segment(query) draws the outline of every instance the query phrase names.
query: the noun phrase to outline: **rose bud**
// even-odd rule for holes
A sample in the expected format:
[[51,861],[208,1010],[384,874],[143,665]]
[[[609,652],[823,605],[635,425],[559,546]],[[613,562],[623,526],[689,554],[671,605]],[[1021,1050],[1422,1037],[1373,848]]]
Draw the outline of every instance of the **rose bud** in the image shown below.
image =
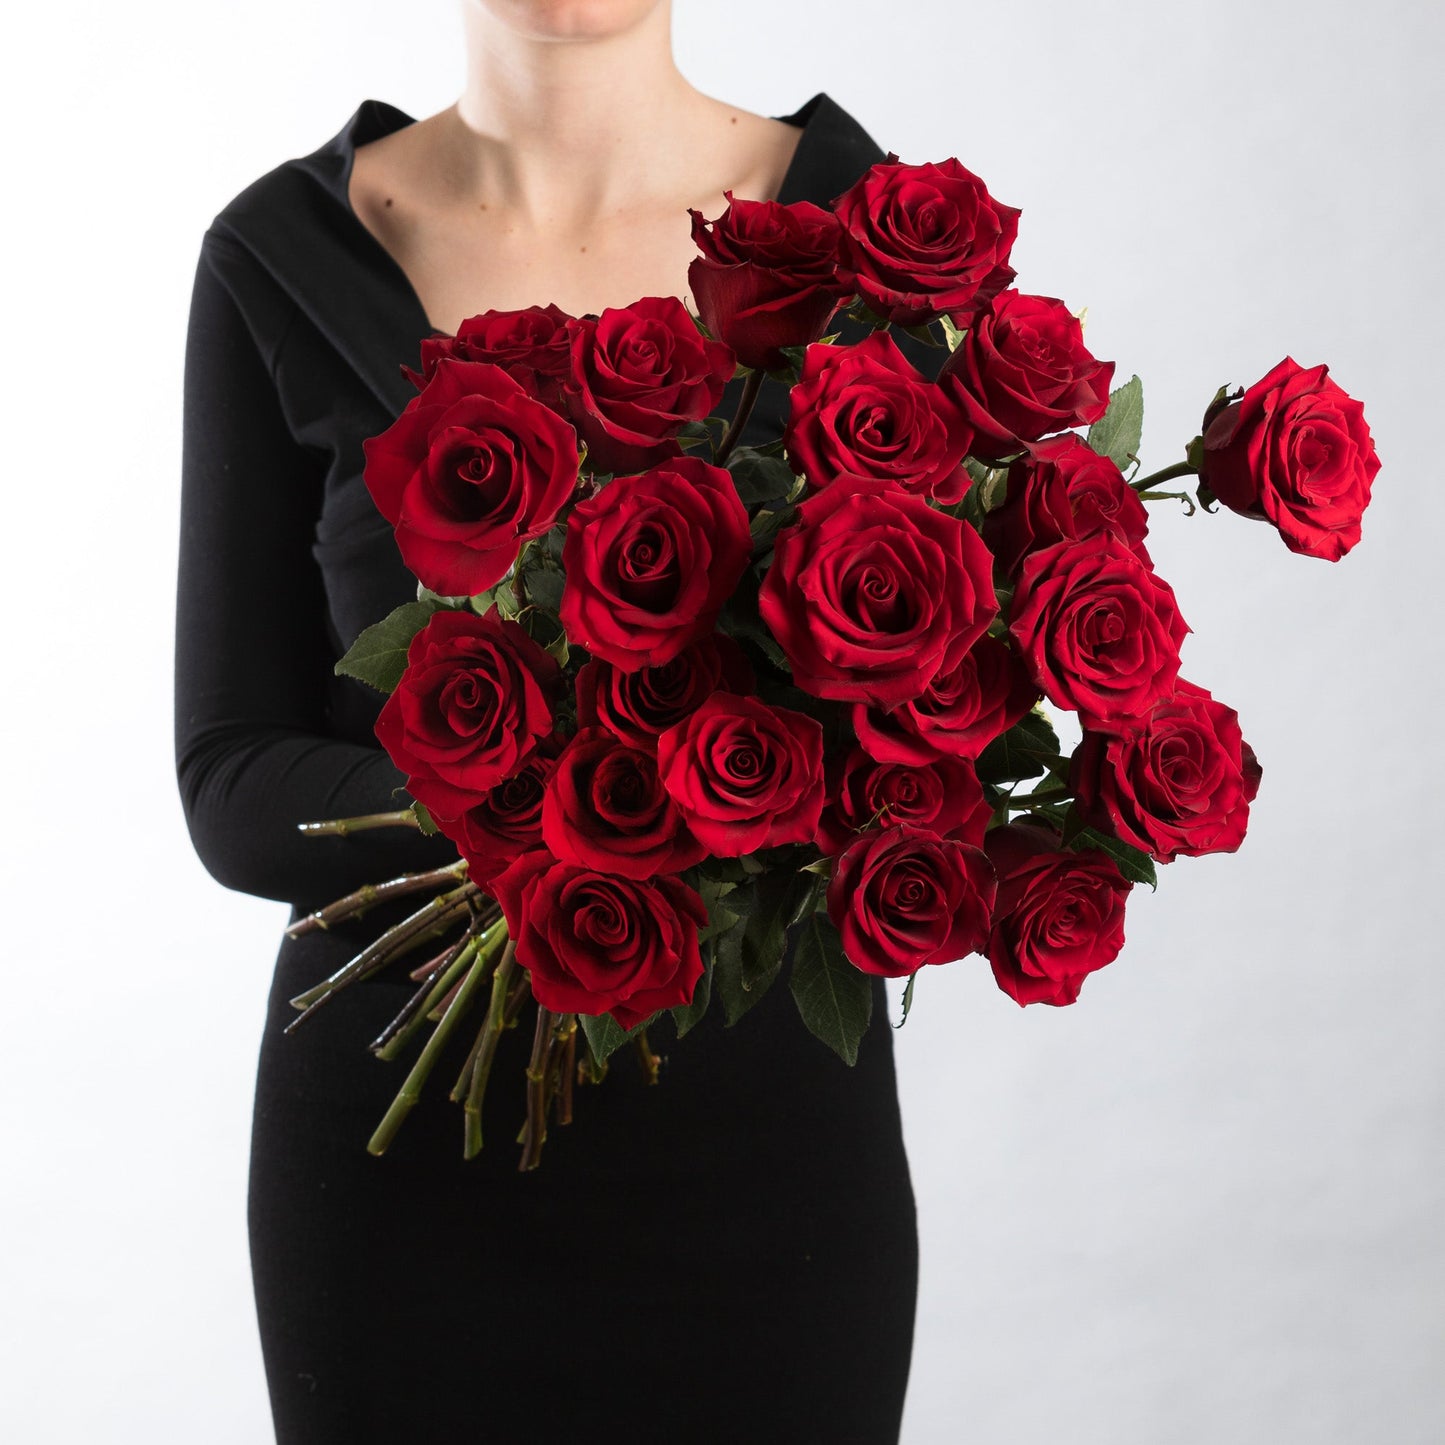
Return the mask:
[[383,433],[363,439],[365,484],[379,510],[393,526],[401,558],[426,588],[446,596],[464,596],[482,592],[506,576],[523,544],[549,530],[576,487],[579,463],[577,438],[573,428],[495,364],[441,358],[430,380]]
[[561,861],[638,878],[679,872],[702,861],[708,852],[688,830],[683,815],[662,784],[653,752],[631,747],[603,727],[581,728],[567,743],[548,778],[542,809],[543,841],[550,852]]
[[1370,500],[1373,481],[1381,465],[1360,402],[1349,396],[1329,375],[1325,364],[1304,370],[1288,356],[1236,400],[1212,412],[1203,430],[1200,478],[1219,501],[1239,514],[1271,523],[1291,551],[1336,562],[1360,540],[1362,514]]
[[1171,695],[1158,699],[1148,713],[1105,734],[1087,729],[1072,759],[1071,782],[1082,816],[1092,826],[1116,836],[1163,863],[1181,856],[1236,851],[1245,836],[1250,806],[1263,776],[1254,752],[1242,738],[1236,711],[1213,699],[1209,692],[1180,678]]
[[1080,540],[1109,531],[1122,539],[1147,567],[1153,565],[1143,542],[1148,528],[1147,509],[1116,464],[1072,432],[1036,442],[1009,466],[1005,502],[985,515],[982,533],[999,566],[1012,576],[1027,553],[1060,541]]
[[679,297],[645,297],[624,308],[605,308],[598,317],[587,316],[566,322],[571,344],[571,365],[565,393],[568,410],[587,446],[589,469],[601,472],[636,472],[681,450],[674,438],[687,422],[707,417],[717,405],[737,366],[730,346],[702,337]]
[[858,477],[888,481],[906,491],[948,505],[961,500],[971,481],[962,464],[972,433],[952,400],[913,366],[886,332],[875,331],[856,344],[841,346],[817,344],[807,348],[799,381],[789,391],[789,416],[783,438],[787,462],[816,491],[840,479]]
[[568,639],[623,670],[662,665],[714,629],[720,611],[735,590],[751,558],[750,520],[729,472],[695,457],[679,457],[639,474],[619,477],[574,506],[569,518],[561,555],[566,578],[558,614]]
[[984,847],[999,879],[986,951],[998,985],[1019,1004],[1042,1003],[1059,1006],[1075,1002],[1087,975],[1115,959],[1123,946],[1125,902],[1132,886],[1106,854],[1093,850],[1075,852],[1062,849],[1056,829],[1038,820],[1026,819],[989,830]]
[[996,886],[989,860],[979,848],[908,822],[860,834],[836,859],[826,892],[826,910],[840,933],[844,953],[851,963],[865,973],[890,977],[906,976],[929,964],[944,964],[984,949]]
[[420,343],[421,371],[402,365],[403,374],[419,390],[431,379],[438,361],[444,357],[500,365],[529,392],[554,410],[561,410],[563,382],[570,373],[571,340],[565,325],[571,318],[552,303],[513,310],[492,309],[463,320],[455,336],[439,334],[423,338]]
[[396,766],[408,775],[407,790],[438,819],[451,819],[485,802],[494,786],[515,772],[552,727],[563,683],[559,663],[516,622],[502,619],[494,610],[480,616],[467,610],[437,610],[412,638],[402,678],[381,709],[373,730]]
[[1146,714],[1159,697],[1172,691],[1180,667],[1180,645],[1190,630],[1179,612],[1173,590],[1116,535],[1108,533],[1078,541],[1061,542],[1029,554],[1021,566],[1011,608],[1010,632],[1035,682],[1055,705],[1079,712],[1102,728],[1111,720]]
[[689,266],[688,281],[701,318],[711,334],[731,348],[742,366],[777,371],[788,364],[781,347],[803,346],[822,337],[845,292],[836,278],[840,227],[834,214],[810,202],[785,203],[740,199],[725,191],[729,205],[715,221],[707,222],[698,210],[690,208],[693,240],[702,252]]
[[1084,346],[1081,324],[1060,299],[1009,290],[995,297],[977,316],[939,372],[937,383],[956,399],[974,433],[970,453],[982,460],[1000,460],[1045,435],[1099,420],[1106,410],[1115,363],[1096,360]]
[[805,713],[764,703],[760,698],[715,692],[687,718],[660,734],[657,745],[657,769],[693,834],[717,857],[736,857],[762,848],[814,840],[824,799],[822,723]]
[[503,910],[515,948],[516,962],[529,972],[532,993],[540,1005],[552,1011],[610,1015],[623,1029],[631,1029],[659,1010],[689,1003],[703,970],[698,935],[709,919],[702,896],[677,877],[666,875],[640,880],[560,862],[541,849],[523,854],[492,880],[491,888]]
[[868,702],[885,711],[919,695],[935,672],[950,666],[985,632],[999,610],[992,581],[993,559],[973,527],[886,482],[854,478],[836,481],[798,504],[796,519],[780,529],[759,593],[759,613],[790,661],[796,686],[819,697]]
[[590,658],[576,674],[577,719],[579,727],[602,725],[633,746],[655,752],[657,737],[670,726],[685,719],[713,692],[754,693],[757,683],[754,670],[738,641],[716,630],[696,640],[667,662],[626,671],[601,658]]
[[877,761],[862,746],[855,746],[839,766],[837,779],[829,779],[829,800],[820,819],[816,843],[825,854],[838,854],[865,828],[895,826],[905,821],[976,846],[981,845],[992,812],[972,764],[957,757],[941,757],[922,764]]
[[1007,286],[1017,273],[1007,264],[1021,211],[994,200],[981,179],[953,157],[938,163],[904,164],[891,152],[885,161],[876,163],[832,203],[843,229],[839,279],[848,290],[855,291],[874,313],[902,326],[915,325],[945,314],[964,325],[968,315]]

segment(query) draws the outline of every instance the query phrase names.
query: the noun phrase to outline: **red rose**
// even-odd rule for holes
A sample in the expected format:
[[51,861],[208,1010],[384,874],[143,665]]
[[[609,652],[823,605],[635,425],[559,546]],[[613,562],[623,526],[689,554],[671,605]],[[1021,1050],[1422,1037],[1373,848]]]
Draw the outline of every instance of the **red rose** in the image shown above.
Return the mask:
[[1180,856],[1235,851],[1243,839],[1262,774],[1254,752],[1242,738],[1236,711],[1213,699],[1209,692],[1180,678],[1172,695],[1158,699],[1147,714],[1106,733],[1086,730],[1072,761],[1071,784],[1084,820],[1166,863]]
[[1106,411],[1115,362],[1100,362],[1084,347],[1082,325],[1060,299],[1009,290],[998,295],[979,313],[941,369],[937,380],[959,403],[974,433],[970,450],[979,459],[998,460],[1044,435],[1099,420]]
[[1115,535],[1105,534],[1075,542],[1061,542],[1029,554],[1022,564],[1012,602],[1010,631],[1035,681],[1053,703],[1099,721],[1142,715],[1173,687],[1180,665],[1179,649],[1189,628],[1180,614],[1173,590]]
[[700,315],[711,334],[732,349],[741,365],[768,370],[780,369],[788,363],[780,347],[804,345],[822,336],[845,291],[836,277],[840,228],[835,215],[810,202],[785,203],[740,199],[725,191],[729,205],[715,221],[707,222],[698,210],[690,208],[693,240],[702,252],[689,266],[688,281]]
[[686,422],[707,417],[718,404],[737,363],[729,346],[702,336],[679,297],[645,297],[624,308],[605,308],[598,317],[574,318],[567,323],[571,344],[571,372],[566,391],[567,406],[588,448],[587,466],[593,471],[637,471],[680,451],[674,438]]
[[791,663],[795,684],[816,696],[868,702],[886,711],[919,694],[939,668],[950,666],[987,628],[998,612],[992,579],[992,557],[973,527],[886,482],[852,478],[835,482],[798,504],[796,518],[777,533],[773,560],[759,589],[759,612]]
[[1380,465],[1361,405],[1329,378],[1326,364],[1303,370],[1288,356],[1234,401],[1205,416],[1201,478],[1222,503],[1243,515],[1271,522],[1292,551],[1336,562],[1359,541],[1361,516],[1370,499],[1372,484]]
[[436,334],[420,340],[421,372],[403,365],[403,373],[419,391],[432,378],[438,361],[445,357],[500,365],[530,393],[555,410],[561,407],[562,385],[570,370],[570,337],[566,329],[567,314],[551,304],[514,310],[489,310],[463,320],[455,336]]
[[397,767],[408,774],[407,791],[439,819],[452,819],[485,801],[492,788],[519,768],[543,736],[551,732],[562,686],[561,670],[556,659],[532,639],[518,623],[500,618],[494,610],[480,616],[469,611],[444,609],[435,612],[411,640],[404,676],[382,706],[374,731]]
[[580,459],[573,429],[496,365],[443,358],[437,363],[431,380],[382,434],[363,439],[365,483],[380,512],[393,524],[402,558],[426,588],[458,597],[483,591],[504,577],[525,542],[548,531],[576,486]]
[[637,878],[679,872],[703,860],[708,851],[689,833],[684,817],[660,781],[657,760],[652,752],[631,747],[603,727],[581,729],[568,741],[548,779],[542,810],[543,841],[557,860]]
[[988,744],[1024,717],[1042,695],[1007,641],[985,634],[951,666],[936,673],[919,696],[886,713],[862,703],[853,704],[852,720],[857,737],[869,753],[881,761],[922,764],[944,756],[976,760]]
[[856,344],[842,346],[819,344],[808,347],[799,381],[791,388],[784,442],[787,461],[815,491],[843,477],[879,478],[945,505],[960,501],[971,481],[962,465],[971,434],[960,412],[945,393],[917,371],[886,332],[875,331]]
[[984,518],[983,535],[1001,568],[1013,575],[1027,553],[1060,541],[1076,540],[1111,532],[1125,541],[1147,566],[1152,564],[1143,541],[1149,527],[1145,505],[1110,458],[1100,454],[1073,432],[1036,442],[1009,466],[1005,501]]
[[655,752],[658,735],[696,710],[705,698],[717,689],[740,694],[756,692],[756,675],[742,647],[730,636],[716,631],[699,638],[666,663],[625,671],[601,658],[590,658],[576,674],[577,716],[579,727],[602,725],[633,746]]
[[947,837],[980,846],[992,812],[972,765],[958,758],[937,758],[923,764],[876,761],[862,746],[852,748],[828,786],[829,801],[821,816],[816,843],[825,854],[838,854],[853,841],[858,832],[869,827],[891,827],[907,821]]
[[828,914],[839,930],[845,955],[861,972],[890,977],[909,975],[926,964],[945,964],[984,948],[996,886],[990,864],[981,849],[908,822],[859,835],[835,860],[825,897]]
[[749,519],[729,472],[694,457],[680,457],[638,474],[618,477],[575,506],[569,516],[562,556],[566,580],[558,613],[567,638],[624,670],[665,664],[693,642],[712,631],[722,607],[732,595],[751,558]]
[[609,1013],[622,1028],[631,1028],[661,1009],[689,1003],[703,968],[697,935],[709,919],[701,896],[681,880],[666,874],[643,881],[557,861],[541,849],[521,855],[491,882],[492,889],[505,914],[517,962],[529,971],[532,991],[540,1005],[557,1012]]
[[660,734],[657,744],[657,766],[664,785],[678,805],[692,832],[715,857],[735,857],[763,848],[813,840],[824,801],[823,730],[819,720],[794,710],[770,705],[757,698],[716,691],[689,716]]
[[899,325],[914,325],[944,314],[959,318],[1000,291],[1017,273],[1007,264],[1021,211],[994,200],[981,180],[953,157],[938,163],[904,164],[891,152],[886,161],[873,164],[832,206],[844,229],[839,280],[862,297],[873,312]]
[[987,946],[988,956],[998,985],[1022,1006],[1031,1003],[1066,1005],[1076,1001],[1085,976],[1112,961],[1123,947],[1125,902],[1132,885],[1122,876],[1114,862],[1102,852],[1060,850],[1058,833],[1049,826],[1029,819],[989,830],[984,846],[998,877],[998,889]]
[[469,878],[482,885],[522,853],[542,845],[542,803],[545,785],[565,740],[555,732],[540,739],[517,770],[492,787],[482,800],[452,820],[437,820],[468,863]]

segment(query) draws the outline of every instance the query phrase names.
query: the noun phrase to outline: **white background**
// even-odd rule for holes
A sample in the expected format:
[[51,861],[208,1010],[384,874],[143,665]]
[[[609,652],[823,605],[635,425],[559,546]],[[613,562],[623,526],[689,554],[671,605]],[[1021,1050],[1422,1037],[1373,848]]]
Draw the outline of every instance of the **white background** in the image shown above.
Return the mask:
[[[678,60],[703,90],[776,115],[824,88],[906,161],[957,156],[1022,213],[1018,285],[1087,306],[1089,347],[1146,381],[1145,467],[1176,461],[1217,385],[1251,383],[1288,353],[1364,400],[1383,463],[1360,547],[1337,565],[1290,554],[1266,526],[1157,506],[1150,549],[1192,625],[1184,671],[1238,708],[1266,775],[1244,850],[1167,868],[1158,895],[1135,892],[1124,953],[1068,1009],[1017,1008],[976,958],[920,978],[913,1015],[895,1039],[922,1237],[922,1276],[906,1445],[1357,1445],[1431,1445],[1445,1438],[1444,953],[1431,893],[1442,873],[1440,768],[1441,300],[1441,20],[1426,0],[959,4],[676,0]],[[451,103],[462,84],[454,4],[252,0],[242,7],[81,2],[11,19],[5,81],[5,590],[7,657],[3,1081],[3,1436],[19,1441],[259,1442],[271,1435],[246,1259],[245,1180],[255,1058],[283,906],[222,890],[193,857],[181,818],[171,761],[171,659],[183,344],[197,244],[215,211],[265,169],[326,141],[369,95],[422,117]]]

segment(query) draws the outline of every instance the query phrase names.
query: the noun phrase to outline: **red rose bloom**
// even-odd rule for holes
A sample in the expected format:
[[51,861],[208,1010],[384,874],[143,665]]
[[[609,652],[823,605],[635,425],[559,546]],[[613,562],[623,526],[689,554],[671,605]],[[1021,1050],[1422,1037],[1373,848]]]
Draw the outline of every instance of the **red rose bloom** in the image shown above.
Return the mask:
[[875,164],[832,204],[844,230],[839,278],[849,290],[856,290],[873,312],[899,325],[914,325],[945,314],[960,320],[1007,285],[1017,273],[1007,264],[1021,211],[994,200],[981,180],[953,157],[938,163],[903,164],[891,152],[886,161]]
[[657,736],[689,715],[715,690],[751,694],[757,689],[754,670],[741,646],[731,636],[715,631],[696,640],[666,663],[625,671],[600,658],[591,658],[579,669],[576,678],[577,716],[579,727],[603,725],[630,745],[655,752]]
[[420,340],[421,372],[403,365],[403,373],[419,391],[433,377],[437,362],[443,358],[499,364],[530,393],[555,410],[561,407],[563,382],[570,372],[570,338],[565,326],[570,317],[553,304],[511,310],[488,310],[463,320],[455,336],[436,334]]
[[1019,1003],[1072,1004],[1077,998],[1086,975],[1114,960],[1123,946],[1125,902],[1131,887],[1111,858],[1099,851],[1061,851],[1057,832],[1049,826],[1029,819],[990,830],[984,845],[998,877],[998,890],[986,949],[998,985]]
[[729,472],[694,457],[680,457],[640,474],[618,477],[575,506],[569,516],[561,557],[566,577],[558,615],[568,638],[623,670],[664,664],[714,628],[719,613],[736,588],[751,558],[749,519]]
[[702,252],[689,266],[688,281],[702,320],[711,334],[732,349],[741,365],[768,370],[780,369],[788,363],[780,347],[804,345],[822,336],[845,291],[836,277],[840,228],[834,214],[809,202],[784,203],[734,198],[730,189],[724,192],[729,204],[719,218],[709,223],[698,210],[690,208],[693,240]]
[[925,764],[878,762],[862,746],[855,746],[837,769],[838,776],[828,784],[829,801],[820,817],[817,844],[825,854],[838,854],[865,828],[896,826],[905,821],[976,846],[981,845],[992,812],[972,765],[958,758],[937,758]]
[[539,1004],[555,1012],[608,1013],[624,1029],[640,1024],[660,1009],[689,1003],[703,969],[697,934],[709,919],[702,897],[679,878],[663,875],[643,881],[557,861],[541,849],[521,855],[492,881],[492,889],[505,915],[518,963],[529,971],[532,992]]
[[1234,401],[1218,408],[1204,422],[1201,478],[1220,501],[1242,515],[1271,522],[1292,551],[1336,562],[1360,540],[1362,518],[1380,464],[1361,406],[1330,378],[1325,364],[1304,370],[1288,356]]
[[679,297],[645,297],[624,308],[605,308],[599,316],[572,319],[566,323],[571,343],[571,371],[566,394],[568,408],[588,449],[587,465],[592,471],[637,471],[679,451],[674,438],[686,422],[707,417],[718,403],[737,363],[729,346],[702,336]]
[[1263,776],[1254,752],[1242,738],[1236,711],[1213,699],[1209,692],[1180,678],[1172,695],[1158,699],[1148,713],[1107,734],[1086,730],[1072,761],[1071,782],[1082,815],[1091,826],[1112,834],[1164,863],[1180,856],[1235,851],[1245,836],[1250,806]]
[[759,612],[791,663],[795,684],[816,696],[868,702],[886,711],[917,696],[940,668],[950,666],[986,630],[998,611],[992,580],[992,556],[970,525],[887,483],[847,478],[833,483],[799,504],[796,519],[778,531],[773,558],[759,590]]
[[886,713],[860,702],[853,705],[852,722],[863,748],[880,761],[922,764],[944,756],[976,760],[988,744],[1023,718],[1041,698],[1041,693],[1007,641],[985,634],[951,666],[936,673],[919,696]]
[[948,963],[984,948],[996,886],[991,866],[981,849],[908,822],[859,835],[835,860],[826,895],[827,913],[839,930],[845,955],[861,972],[900,978],[926,965]]
[[484,802],[494,786],[517,770],[552,727],[563,680],[558,662],[517,623],[501,619],[494,611],[479,616],[469,611],[444,609],[435,612],[410,642],[405,672],[376,719],[375,733],[396,766],[408,774],[407,790],[438,819],[451,819]]
[[558,860],[637,878],[682,871],[706,858],[708,852],[689,832],[681,813],[659,778],[657,760],[651,751],[633,748],[601,726],[579,730],[567,743],[549,777],[542,808],[543,841]]
[[1044,435],[1099,420],[1106,410],[1115,363],[1097,361],[1084,346],[1082,325],[1060,299],[1009,290],[998,295],[978,314],[939,373],[938,381],[958,402],[974,434],[969,450],[979,459],[998,460]]
[[770,705],[757,698],[716,691],[687,718],[660,734],[657,744],[657,766],[663,782],[697,838],[717,857],[737,857],[761,848],[813,840],[824,801],[823,730],[819,720],[794,710]]
[[1068,433],[1036,442],[1009,466],[1005,501],[984,518],[983,535],[1001,568],[1013,575],[1027,553],[1060,541],[1077,540],[1110,532],[1122,539],[1147,566],[1153,565],[1143,542],[1148,529],[1147,509],[1112,459],[1097,452],[1075,433]]
[[542,802],[546,783],[565,740],[555,731],[538,741],[517,770],[493,786],[481,801],[452,820],[438,820],[443,832],[454,841],[467,862],[469,878],[482,885],[524,852],[542,845]]
[[443,595],[462,596],[481,592],[504,577],[525,542],[548,531],[576,486],[579,463],[577,440],[572,427],[525,390],[498,365],[441,358],[430,381],[383,433],[363,440],[365,483],[380,512],[393,524],[402,560],[426,587]]
[[1173,591],[1118,537],[1108,533],[1076,542],[1062,542],[1029,554],[1021,566],[1012,603],[1010,631],[1035,681],[1051,701],[1097,722],[1142,715],[1173,688],[1180,664],[1179,649],[1189,628],[1180,614]]
[[861,477],[892,482],[904,490],[946,505],[961,500],[971,480],[962,465],[971,431],[948,395],[917,371],[886,332],[875,331],[856,344],[843,346],[819,344],[808,347],[799,381],[790,389],[789,416],[783,437],[787,461],[815,491],[841,478]]

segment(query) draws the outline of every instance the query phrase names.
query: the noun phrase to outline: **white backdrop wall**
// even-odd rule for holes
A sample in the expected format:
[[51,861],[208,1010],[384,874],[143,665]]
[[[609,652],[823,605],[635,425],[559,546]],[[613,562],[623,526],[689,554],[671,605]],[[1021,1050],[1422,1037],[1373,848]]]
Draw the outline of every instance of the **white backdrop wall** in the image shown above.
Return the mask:
[[[1126,950],[1068,1009],[1016,1008],[978,959],[926,973],[896,1047],[923,1246],[918,1324],[904,1435],[907,1445],[1357,1445],[1431,1445],[1445,1438],[1444,958],[1431,897],[1444,865],[1436,733],[1441,693],[1440,482],[1442,147],[1439,9],[1425,1],[1171,0],[835,3],[675,0],[679,62],[703,90],[776,115],[825,88],[904,160],[958,156],[1024,216],[1014,259],[1022,287],[1088,306],[1088,345],[1146,382],[1145,468],[1175,461],[1217,385],[1251,383],[1286,354],[1330,370],[1365,406],[1384,462],[1359,548],[1337,565],[1291,555],[1265,526],[1156,506],[1150,548],[1192,625],[1184,671],[1238,708],[1266,775],[1242,853],[1181,862],[1132,899]],[[271,1437],[246,1257],[245,1186],[254,1063],[283,906],[222,890],[190,852],[171,771],[171,657],[183,343],[197,244],[212,215],[251,178],[329,138],[368,95],[426,116],[456,98],[463,63],[454,4],[254,0],[244,8],[81,3],[14,17],[0,105],[7,141],[5,596],[8,648],[5,960],[10,1001],[0,1052],[5,1146],[0,1432],[9,1441],[254,1442]]]

